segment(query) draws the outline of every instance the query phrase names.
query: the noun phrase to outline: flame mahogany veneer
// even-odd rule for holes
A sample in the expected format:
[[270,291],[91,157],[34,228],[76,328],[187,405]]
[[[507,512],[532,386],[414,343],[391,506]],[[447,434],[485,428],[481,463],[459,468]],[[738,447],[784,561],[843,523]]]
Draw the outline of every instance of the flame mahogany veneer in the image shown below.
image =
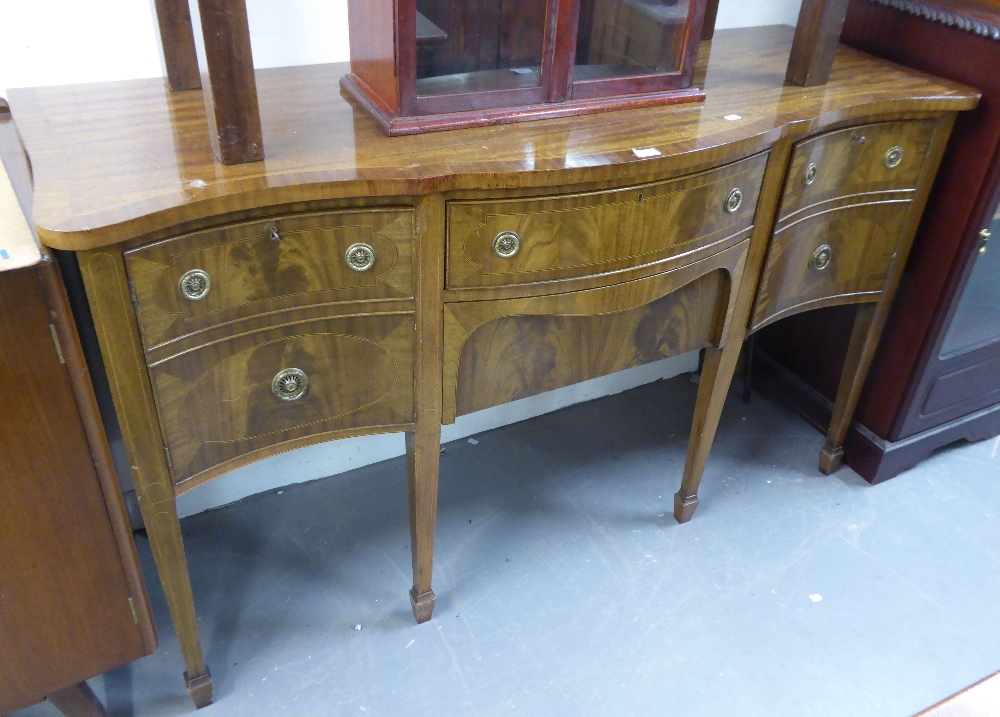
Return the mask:
[[753,327],[814,306],[861,304],[838,404],[839,422],[829,435],[822,467],[832,470],[895,285],[956,113],[976,105],[976,92],[839,47],[828,84],[806,89],[783,85],[794,30],[776,27],[719,32],[701,47],[694,80],[708,93],[705,102],[389,138],[366,111],[334,90],[346,65],[264,69],[256,73],[266,157],[261,163],[222,166],[213,159],[203,101],[197,92],[173,92],[155,80],[16,91],[11,105],[34,171],[35,223],[44,243],[77,253],[140,502],[197,704],[211,700],[174,498],[231,468],[309,443],[378,432],[405,432],[414,574],[411,603],[418,622],[430,619],[434,603],[431,580],[441,426],[457,415],[694,349],[706,354],[675,516],[686,522],[697,507],[697,489],[743,340]]

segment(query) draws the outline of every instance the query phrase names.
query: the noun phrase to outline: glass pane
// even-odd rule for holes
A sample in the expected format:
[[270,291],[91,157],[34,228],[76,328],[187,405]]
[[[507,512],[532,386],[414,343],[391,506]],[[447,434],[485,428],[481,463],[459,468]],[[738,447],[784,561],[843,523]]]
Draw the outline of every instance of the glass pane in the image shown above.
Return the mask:
[[539,86],[545,23],[545,0],[417,0],[417,96],[423,96]]
[[691,0],[582,0],[581,5],[574,80],[645,75],[680,71],[683,59],[684,44],[690,12]]
[[950,326],[942,347],[942,356],[969,349],[1000,338],[1000,210],[994,217],[989,228],[993,237],[987,241],[985,253],[979,254]]

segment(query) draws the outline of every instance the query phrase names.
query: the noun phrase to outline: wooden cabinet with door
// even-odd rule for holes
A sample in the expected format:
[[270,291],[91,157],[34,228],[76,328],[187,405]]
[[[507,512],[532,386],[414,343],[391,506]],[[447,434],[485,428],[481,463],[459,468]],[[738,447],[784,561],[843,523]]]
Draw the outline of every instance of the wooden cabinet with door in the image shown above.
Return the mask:
[[49,699],[68,716],[91,717],[105,713],[83,681],[154,651],[156,644],[147,598],[108,447],[65,291],[54,259],[38,247],[15,196],[10,177],[30,196],[27,174],[5,103],[0,99],[0,154],[11,175],[0,165],[0,393],[3,397],[0,425],[0,552],[0,715]]

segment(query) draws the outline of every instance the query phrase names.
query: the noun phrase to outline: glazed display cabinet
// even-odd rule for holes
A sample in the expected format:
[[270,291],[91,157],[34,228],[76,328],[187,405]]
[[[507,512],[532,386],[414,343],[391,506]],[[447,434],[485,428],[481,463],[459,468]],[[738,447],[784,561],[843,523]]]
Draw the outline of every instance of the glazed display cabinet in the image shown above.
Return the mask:
[[691,87],[707,0],[389,0],[350,0],[351,71],[342,82],[342,87],[359,101],[390,135],[404,134],[704,99],[704,93]]

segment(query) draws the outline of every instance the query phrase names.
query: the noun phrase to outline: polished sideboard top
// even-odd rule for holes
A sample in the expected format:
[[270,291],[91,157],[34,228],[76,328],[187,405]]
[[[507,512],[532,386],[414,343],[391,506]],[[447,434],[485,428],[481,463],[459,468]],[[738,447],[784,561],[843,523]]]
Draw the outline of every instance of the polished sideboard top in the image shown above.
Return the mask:
[[[718,31],[713,42],[703,43],[695,80],[708,92],[705,102],[403,137],[385,137],[369,114],[340,95],[338,81],[347,64],[318,65],[258,70],[257,78],[267,159],[257,163],[225,166],[213,160],[201,91],[171,92],[162,79],[14,90],[9,101],[33,167],[34,221],[44,244],[81,251],[172,228],[194,227],[220,215],[341,198],[392,197],[465,189],[507,189],[616,181],[627,163],[631,180],[687,173],[766,150],[782,136],[799,136],[861,117],[970,109],[978,97],[966,87],[879,62],[851,48],[839,47],[830,83],[809,89],[784,85],[784,72],[794,30],[789,26]],[[632,150],[655,149],[661,154],[643,159]]]

